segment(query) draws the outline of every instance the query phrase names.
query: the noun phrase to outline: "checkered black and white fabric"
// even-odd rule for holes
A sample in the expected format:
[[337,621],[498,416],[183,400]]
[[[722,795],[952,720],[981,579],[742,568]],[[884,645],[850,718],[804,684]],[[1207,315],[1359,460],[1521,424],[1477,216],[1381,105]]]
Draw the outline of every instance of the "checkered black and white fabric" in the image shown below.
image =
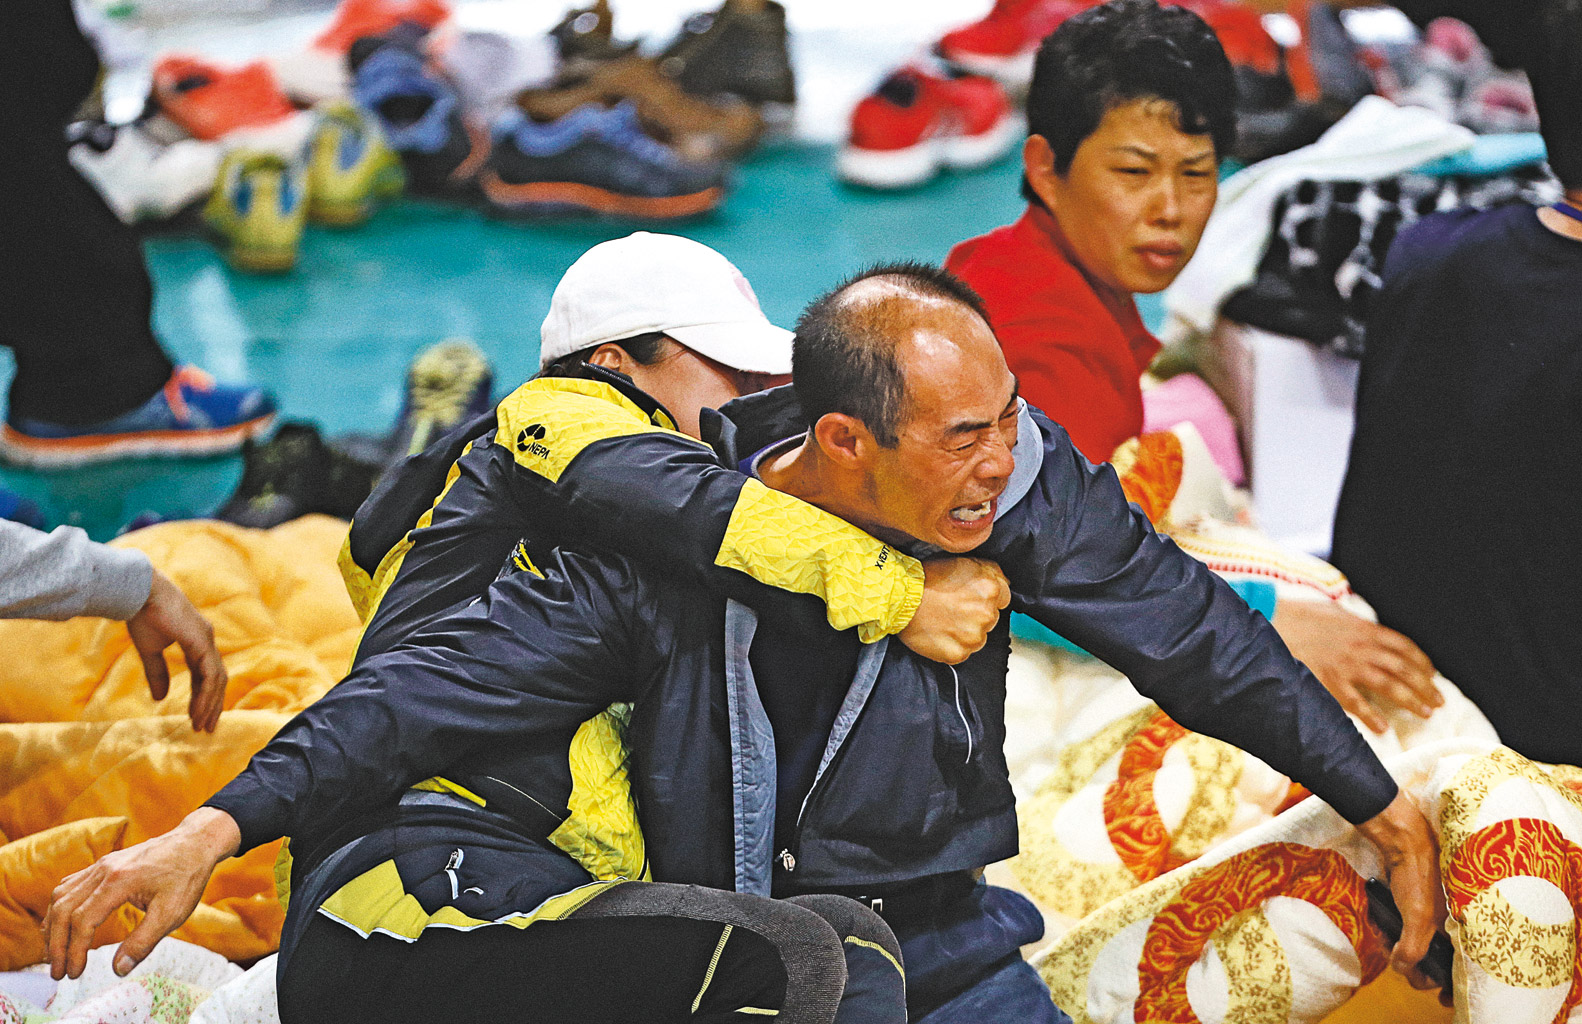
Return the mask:
[[1463,207],[1485,209],[1512,202],[1546,204],[1561,197],[1558,183],[1544,166],[1536,165],[1489,177],[1436,177],[1414,173],[1376,181],[1303,181],[1286,192],[1274,206],[1269,244],[1254,283],[1232,295],[1223,309],[1227,318],[1299,338],[1352,358],[1361,358],[1369,299],[1380,288],[1385,255],[1400,229],[1427,214]]

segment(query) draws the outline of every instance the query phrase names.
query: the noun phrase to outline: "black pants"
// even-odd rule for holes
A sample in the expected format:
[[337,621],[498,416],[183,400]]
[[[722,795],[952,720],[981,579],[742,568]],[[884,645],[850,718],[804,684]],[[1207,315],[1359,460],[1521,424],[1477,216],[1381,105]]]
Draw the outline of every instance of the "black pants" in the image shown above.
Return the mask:
[[97,63],[70,13],[68,0],[23,0],[20,10],[10,11],[0,51],[0,84],[6,92],[0,103],[0,344],[13,349],[18,369],[10,390],[10,415],[72,425],[101,422],[132,410],[153,396],[169,378],[173,367],[151,330],[152,289],[139,240],[69,163],[60,114],[85,98]]
[[278,982],[282,1024],[359,1021],[558,1022],[757,1022],[772,1013],[781,1024],[812,1024],[837,1020],[842,1024],[900,1024],[905,1021],[905,999],[896,939],[878,916],[844,897],[814,896],[782,901],[664,883],[624,883],[599,896],[564,920],[537,922],[523,929],[500,925],[465,931],[429,927],[413,943],[376,933],[367,938],[319,914],[309,923]]

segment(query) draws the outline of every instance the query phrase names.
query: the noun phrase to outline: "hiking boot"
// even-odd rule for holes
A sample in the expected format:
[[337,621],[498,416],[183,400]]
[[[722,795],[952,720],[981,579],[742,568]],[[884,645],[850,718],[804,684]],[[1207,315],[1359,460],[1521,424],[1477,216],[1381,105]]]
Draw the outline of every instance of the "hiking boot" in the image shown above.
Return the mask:
[[236,491],[215,514],[216,519],[244,526],[263,529],[275,526],[307,513],[316,503],[323,491],[327,474],[328,452],[315,426],[302,422],[284,422],[268,442],[248,440],[243,448],[243,475]]
[[376,124],[351,102],[334,99],[317,107],[319,119],[309,143],[307,173],[308,215],[314,222],[340,226],[358,225],[369,218],[377,201],[400,195],[405,178],[400,159],[385,142]]
[[613,19],[608,0],[597,0],[591,7],[571,9],[549,33],[556,46],[562,67],[571,70],[584,69],[589,66],[635,54],[638,45],[636,41],[616,42],[613,37]]
[[794,76],[789,56],[784,6],[774,0],[767,0],[754,10],[739,0],[726,0],[717,11],[695,14],[686,21],[679,35],[658,58],[659,69],[679,82],[688,92],[701,96],[734,95],[752,104],[795,104]]
[[212,142],[240,128],[272,124],[293,114],[297,111],[280,88],[269,68],[262,62],[255,62],[233,71],[197,58],[184,56],[170,56],[160,60],[153,70],[151,94],[165,115],[196,139]]
[[518,111],[509,111],[496,123],[494,148],[480,180],[491,209],[508,214],[596,213],[643,219],[671,219],[692,216],[711,210],[723,199],[724,168],[717,163],[690,163],[642,132],[633,102],[624,101],[609,110],[590,103],[556,121],[540,124]]
[[488,411],[492,406],[492,370],[487,359],[472,341],[458,338],[444,340],[420,352],[411,363],[405,402],[390,444],[392,462],[423,451],[429,444],[462,423]]
[[388,145],[400,155],[413,189],[434,192],[453,192],[468,186],[489,155],[489,133],[464,115],[454,86],[419,54],[401,41],[362,39],[353,46],[350,60],[354,68],[353,95],[359,105],[376,116]]
[[239,270],[264,273],[284,272],[294,267],[306,217],[305,179],[301,166],[271,153],[240,149],[229,152],[221,162],[214,188],[204,208],[204,220],[223,242],[226,260]]
[[643,128],[655,138],[670,145],[684,159],[695,162],[736,158],[753,148],[763,131],[763,119],[752,106],[733,98],[714,102],[690,95],[673,80],[659,71],[653,61],[634,56],[607,62],[580,74],[565,76],[553,87],[522,91],[516,105],[536,122],[558,121],[586,103],[612,107],[625,100],[633,101]]
[[12,416],[0,430],[0,454],[13,463],[48,468],[63,468],[130,456],[205,456],[231,451],[273,426],[275,411],[274,401],[258,387],[218,384],[209,375],[192,366],[178,367],[163,389],[138,408],[107,421],[85,425],[62,425]]
[[349,519],[371,491],[381,467],[352,459],[324,441],[313,423],[295,421],[282,424],[273,438],[266,442],[248,441],[243,450],[243,477],[232,496],[214,517],[240,526],[268,529],[309,513],[321,513]]
[[1023,120],[1014,112],[1002,88],[990,78],[910,65],[888,76],[875,92],[861,100],[853,112],[849,137],[837,159],[837,174],[844,180],[869,187],[887,189],[917,185],[932,178],[941,167],[967,169],[985,166],[1005,156],[1023,138]]

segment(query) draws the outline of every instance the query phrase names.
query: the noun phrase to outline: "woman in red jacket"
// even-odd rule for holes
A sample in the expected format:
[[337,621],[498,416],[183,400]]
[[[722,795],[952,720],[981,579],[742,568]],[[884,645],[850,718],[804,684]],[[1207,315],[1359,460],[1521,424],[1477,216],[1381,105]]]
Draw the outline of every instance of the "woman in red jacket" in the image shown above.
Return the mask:
[[1020,379],[1022,395],[1065,427],[1080,450],[1094,462],[1107,461],[1117,445],[1141,432],[1143,416],[1139,378],[1160,347],[1139,316],[1132,293],[1161,291],[1175,279],[1195,251],[1217,197],[1217,162],[1234,141],[1234,84],[1230,63],[1212,29],[1194,13],[1144,0],[1113,0],[1069,19],[1041,45],[1027,102],[1030,135],[1023,146],[1023,192],[1029,207],[1017,222],[955,246],[946,264],[983,296],[1010,366]]

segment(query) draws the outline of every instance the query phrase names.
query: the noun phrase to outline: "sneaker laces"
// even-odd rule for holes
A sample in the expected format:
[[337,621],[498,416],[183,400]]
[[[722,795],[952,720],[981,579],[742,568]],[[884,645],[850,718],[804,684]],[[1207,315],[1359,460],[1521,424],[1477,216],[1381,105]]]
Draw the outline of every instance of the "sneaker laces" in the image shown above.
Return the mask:
[[191,419],[191,412],[183,392],[184,387],[195,391],[208,392],[213,391],[217,383],[211,375],[197,366],[183,365],[176,368],[163,388],[163,394],[167,403],[179,421],[185,423]]

